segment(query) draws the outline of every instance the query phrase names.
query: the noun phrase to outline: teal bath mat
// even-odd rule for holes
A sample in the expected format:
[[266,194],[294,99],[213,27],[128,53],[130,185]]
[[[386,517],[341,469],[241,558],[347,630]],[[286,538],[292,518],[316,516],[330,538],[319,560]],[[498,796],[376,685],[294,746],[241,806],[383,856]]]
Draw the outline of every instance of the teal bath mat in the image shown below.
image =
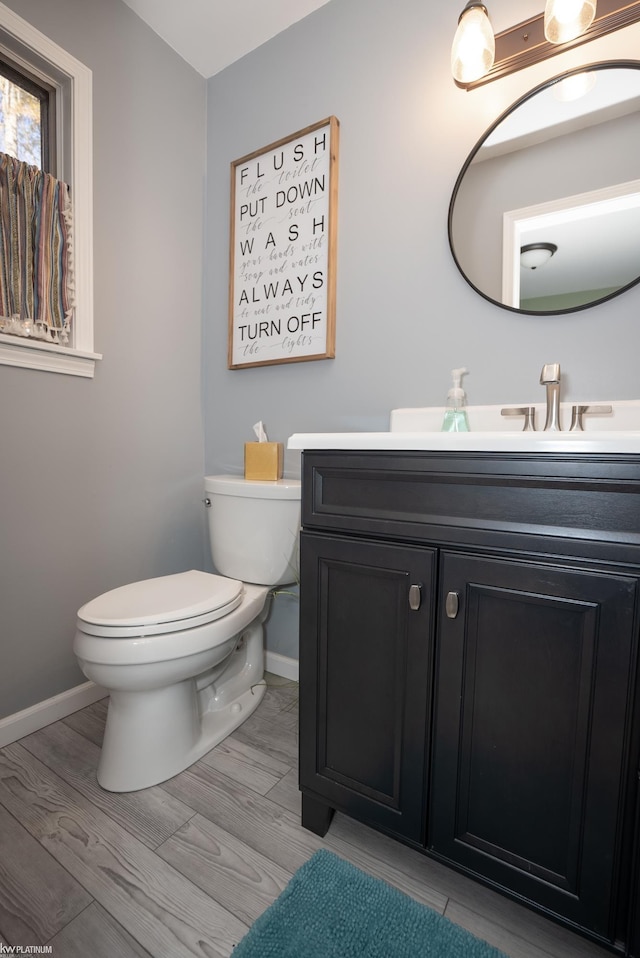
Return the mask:
[[298,870],[277,900],[258,918],[245,937],[232,952],[232,958],[505,958],[503,953],[474,937],[460,927],[380,880],[367,875],[354,866],[329,852],[320,850]]

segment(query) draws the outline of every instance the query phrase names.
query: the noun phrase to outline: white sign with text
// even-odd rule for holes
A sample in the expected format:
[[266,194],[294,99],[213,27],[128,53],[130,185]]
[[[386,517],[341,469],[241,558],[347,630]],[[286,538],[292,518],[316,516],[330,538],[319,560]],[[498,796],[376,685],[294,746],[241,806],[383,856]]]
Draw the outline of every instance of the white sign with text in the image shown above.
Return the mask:
[[333,116],[232,164],[229,332],[229,369],[335,357],[335,248],[336,244],[338,120]]

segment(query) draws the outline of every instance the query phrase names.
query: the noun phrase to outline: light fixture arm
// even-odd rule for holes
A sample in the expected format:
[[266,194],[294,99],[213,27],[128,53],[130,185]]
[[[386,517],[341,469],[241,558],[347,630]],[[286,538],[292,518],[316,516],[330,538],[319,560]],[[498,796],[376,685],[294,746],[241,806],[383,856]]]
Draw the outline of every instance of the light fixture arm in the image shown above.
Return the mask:
[[468,83],[455,82],[461,88],[469,90],[540,62],[574,47],[640,21],[640,0],[598,0],[597,12],[594,21],[586,32],[572,40],[559,44],[550,43],[544,36],[544,13],[520,23],[495,35],[495,59],[493,67],[485,76]]

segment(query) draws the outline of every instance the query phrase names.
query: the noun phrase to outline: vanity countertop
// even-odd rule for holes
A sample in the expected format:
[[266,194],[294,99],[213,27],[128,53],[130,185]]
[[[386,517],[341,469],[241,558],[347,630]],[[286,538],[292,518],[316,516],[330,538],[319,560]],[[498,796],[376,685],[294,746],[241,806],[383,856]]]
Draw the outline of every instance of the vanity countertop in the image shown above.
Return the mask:
[[389,431],[379,432],[297,433],[290,436],[287,445],[292,450],[318,449],[331,450],[406,450],[514,453],[571,454],[640,454],[640,431],[548,432],[530,432],[516,431],[451,433],[447,432]]
[[[503,405],[472,405],[467,408],[471,431],[464,433],[440,432],[440,426],[443,420],[444,407],[400,408],[391,410],[389,431],[296,433],[289,437],[288,448],[294,450],[314,449],[349,450],[405,450],[513,453],[574,454],[627,454],[640,453],[640,399],[609,402],[610,415],[586,415],[584,431],[528,431],[508,429],[515,421],[503,415]],[[561,422],[567,429],[571,418],[571,403],[561,403]],[[538,424],[544,421],[544,407],[538,403],[535,407]],[[594,407],[603,404],[599,401],[588,404]]]

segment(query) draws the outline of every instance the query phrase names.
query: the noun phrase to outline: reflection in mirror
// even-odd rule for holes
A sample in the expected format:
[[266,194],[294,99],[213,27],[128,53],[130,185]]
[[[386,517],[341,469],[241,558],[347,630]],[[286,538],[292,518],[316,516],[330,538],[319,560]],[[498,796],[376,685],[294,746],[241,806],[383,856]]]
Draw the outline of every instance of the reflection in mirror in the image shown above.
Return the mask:
[[[640,281],[640,62],[613,61],[569,72],[531,91],[502,115],[473,149],[456,182],[449,210],[449,240],[455,261],[466,280],[485,298],[510,309],[541,315],[575,311],[613,297]],[[521,255],[522,247],[556,247],[543,258]]]

